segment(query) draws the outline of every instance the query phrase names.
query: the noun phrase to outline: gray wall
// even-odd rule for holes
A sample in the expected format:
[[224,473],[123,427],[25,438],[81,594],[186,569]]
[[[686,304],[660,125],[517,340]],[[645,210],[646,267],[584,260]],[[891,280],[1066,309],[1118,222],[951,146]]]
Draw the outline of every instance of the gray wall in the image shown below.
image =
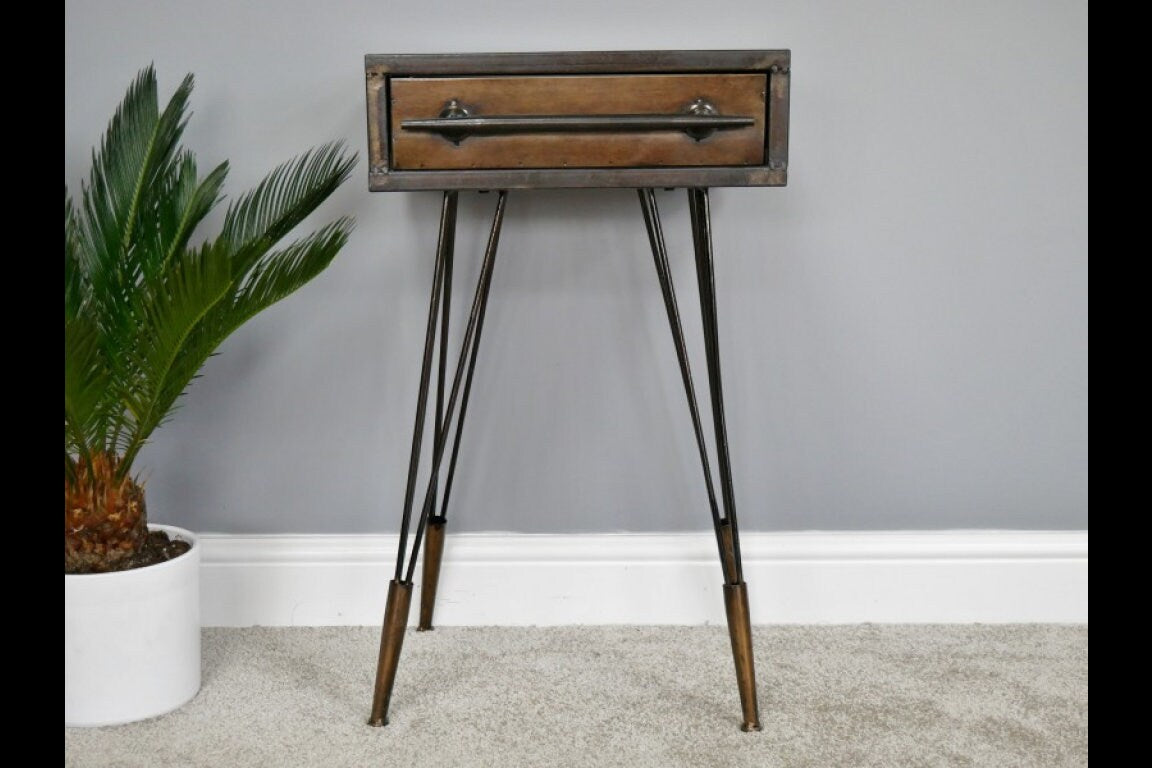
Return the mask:
[[[365,141],[361,59],[364,52],[789,47],[794,51],[791,185],[779,190],[719,190],[713,196],[722,343],[737,496],[747,529],[1087,528],[1087,4],[1081,0],[934,2],[735,2],[586,0],[552,6],[535,0],[386,2],[382,1],[66,1],[65,179],[74,189],[109,114],[136,70],[154,60],[166,94],[187,70],[198,75],[189,139],[205,166],[232,159],[231,191],[246,189],[276,162],[326,138],[344,137],[362,153]],[[617,191],[514,194],[510,203],[456,491],[455,530],[577,531],[702,529],[708,524],[700,473],[635,195]],[[438,209],[436,194],[367,194],[364,165],[325,210],[356,214],[360,226],[329,273],[231,338],[143,457],[153,518],[210,532],[361,532],[394,530],[402,498]],[[456,308],[465,309],[494,197],[463,197]],[[684,195],[660,195],[682,300],[695,293]],[[702,373],[698,311],[683,306]]]

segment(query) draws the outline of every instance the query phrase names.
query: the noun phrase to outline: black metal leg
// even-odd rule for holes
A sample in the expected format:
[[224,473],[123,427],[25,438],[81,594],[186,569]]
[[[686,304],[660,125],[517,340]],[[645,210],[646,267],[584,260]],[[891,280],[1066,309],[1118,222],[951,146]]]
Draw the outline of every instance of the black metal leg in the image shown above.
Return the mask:
[[[454,249],[447,250],[443,279],[443,296],[441,311],[438,347],[439,353],[435,413],[434,452],[440,452],[446,435],[444,416],[444,404],[448,354],[449,325],[451,309],[451,292],[453,279]],[[421,598],[417,631],[424,631],[432,629],[431,619],[438,582],[439,571],[443,550],[445,518],[434,516],[429,519],[424,549]],[[437,489],[434,484],[431,495],[431,506],[435,509]]]
[[[439,452],[445,438],[444,403],[448,356],[448,340],[451,308],[451,292],[453,279],[454,249],[448,248],[443,277],[443,297],[441,308],[438,342],[438,363],[435,411],[434,452]],[[443,550],[444,532],[444,520],[433,516],[429,521],[424,548],[421,598],[417,631],[431,630],[431,619]],[[431,505],[435,508],[437,487],[433,484]]]
[[742,581],[742,569],[736,512],[726,429],[719,352],[708,190],[703,188],[689,189],[690,206],[704,333],[705,350],[707,359],[721,489],[725,511],[725,517],[731,529],[732,547],[736,570],[734,582]]
[[407,622],[412,588],[411,582],[402,579],[409,530],[424,429],[438,314],[444,282],[445,266],[454,247],[458,192],[445,192],[443,199],[437,251],[418,394],[412,447],[410,457],[394,578],[390,583],[384,618],[373,701],[369,725],[382,726],[388,722],[386,717]]
[[[438,251],[431,297],[415,424],[394,579],[390,585],[384,620],[370,725],[385,726],[410,604],[413,574],[426,528],[439,525],[439,535],[431,534],[428,539],[439,538],[432,567],[425,563],[424,588],[432,587],[430,601],[434,601],[443,537],[443,521],[432,516],[441,466],[448,433],[466,369],[468,381],[456,427],[453,462],[457,451],[478,347],[479,333],[486,310],[496,252],[506,203],[506,192],[501,190],[457,366],[446,405],[443,400],[447,361],[446,342],[448,322],[447,305],[454,245],[458,192],[446,192],[443,203]],[[431,474],[409,554],[408,540],[430,383],[432,359],[442,292],[445,296],[445,307],[441,315],[440,360]],[[445,508],[451,480],[444,493]],[[431,621],[431,605],[429,601],[428,629]]]
[[[432,514],[435,490],[443,457],[447,425],[451,422],[466,371],[470,380],[476,357],[477,328],[482,326],[492,279],[494,265],[504,214],[507,196],[505,190],[498,193],[497,205],[478,283],[465,332],[460,355],[455,372],[445,414],[445,430],[434,451],[431,473],[423,507],[416,531],[412,553],[406,573],[406,580],[411,581],[415,568],[417,555],[426,526]],[[457,424],[456,432],[459,437],[463,422]],[[465,414],[466,406],[461,404],[461,414]]]
[[705,438],[699,412],[692,374],[676,297],[671,276],[663,233],[654,191],[650,188],[638,190],[645,222],[676,351],[702,466],[709,504],[726,583],[735,577],[729,559],[725,555],[725,546],[721,532],[724,522],[718,507],[707,450]]
[[719,350],[713,263],[709,198],[707,188],[696,188],[688,190],[707,360],[721,490],[725,511],[722,537],[727,548],[723,555],[731,560],[731,578],[724,586],[726,611],[744,721],[742,727],[745,731],[760,730],[751,629],[748,607],[747,588],[743,578],[738,526],[726,429]]
[[448,258],[447,253],[454,250],[456,218],[458,203],[458,192],[445,192],[443,200],[438,245],[426,332],[426,338],[419,387],[413,439],[404,502],[394,579],[400,582],[402,578],[409,530],[422,444],[433,353],[436,340],[436,327],[443,281],[444,269]]
[[725,605],[743,715],[743,730],[760,730],[746,586],[743,579],[725,423],[720,372],[708,196],[707,189],[689,189],[689,201],[704,330],[704,339],[724,513],[719,510],[685,342],[654,192],[650,189],[640,189],[639,193],[641,205],[677,355],[702,465],[724,579]]
[[[471,394],[478,349],[485,319],[488,293],[491,280],[490,270],[484,285],[484,294],[475,325],[475,334],[472,342],[460,405],[460,410],[438,515],[429,514],[427,526],[421,597],[420,615],[417,631],[427,631],[433,629],[433,618],[447,519],[447,512],[455,475],[467,409]],[[494,255],[499,235],[499,224],[495,222],[489,245],[490,252]],[[497,218],[502,216],[505,195],[502,191],[498,205]],[[434,511],[436,506],[435,492],[430,497],[429,512]],[[436,455],[441,457],[445,446],[442,439]],[[447,438],[446,422],[442,437]],[[436,468],[440,466],[440,459],[436,459]]]

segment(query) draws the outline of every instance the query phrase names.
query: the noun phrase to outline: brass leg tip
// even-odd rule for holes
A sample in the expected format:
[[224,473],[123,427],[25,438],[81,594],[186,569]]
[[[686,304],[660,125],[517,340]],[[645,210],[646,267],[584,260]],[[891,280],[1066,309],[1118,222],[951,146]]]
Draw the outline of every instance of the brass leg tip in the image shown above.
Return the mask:
[[418,625],[415,631],[420,632],[432,631],[435,628],[431,625]]
[[372,727],[383,727],[387,725],[388,721],[386,717],[378,717],[380,718],[373,717],[366,723]]
[[762,725],[757,721],[752,722],[746,722],[741,725],[741,730],[745,732],[757,732],[762,730]]

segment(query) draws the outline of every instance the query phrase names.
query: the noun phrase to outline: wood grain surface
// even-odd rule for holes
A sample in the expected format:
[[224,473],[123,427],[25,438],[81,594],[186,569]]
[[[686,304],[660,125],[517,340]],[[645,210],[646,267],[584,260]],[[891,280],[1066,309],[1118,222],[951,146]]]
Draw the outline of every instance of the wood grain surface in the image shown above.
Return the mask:
[[[711,74],[546,75],[503,77],[393,77],[390,83],[390,130],[392,167],[397,170],[432,170],[582,168],[735,167],[763,165],[765,158],[767,76],[761,73]],[[698,97],[708,100],[723,115],[753,117],[753,126],[719,131],[699,141],[683,133],[670,131],[524,134],[468,137],[457,145],[437,134],[402,130],[402,120],[437,117],[448,100],[458,99],[472,115],[558,115],[677,114]]]

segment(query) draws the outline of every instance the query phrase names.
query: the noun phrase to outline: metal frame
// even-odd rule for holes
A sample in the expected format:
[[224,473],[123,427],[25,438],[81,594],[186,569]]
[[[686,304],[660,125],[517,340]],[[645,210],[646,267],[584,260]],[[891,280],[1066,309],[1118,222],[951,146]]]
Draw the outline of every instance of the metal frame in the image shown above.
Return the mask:
[[[373,191],[627,187],[644,188],[747,186],[784,186],[787,182],[790,75],[791,52],[787,50],[751,50],[743,51],[665,51],[609,52],[366,55],[365,64],[368,128],[369,188]],[[433,77],[454,76],[611,74],[682,73],[743,73],[762,72],[768,76],[764,164],[759,166],[713,167],[580,168],[414,171],[394,170],[390,153],[390,80],[395,77]]]

